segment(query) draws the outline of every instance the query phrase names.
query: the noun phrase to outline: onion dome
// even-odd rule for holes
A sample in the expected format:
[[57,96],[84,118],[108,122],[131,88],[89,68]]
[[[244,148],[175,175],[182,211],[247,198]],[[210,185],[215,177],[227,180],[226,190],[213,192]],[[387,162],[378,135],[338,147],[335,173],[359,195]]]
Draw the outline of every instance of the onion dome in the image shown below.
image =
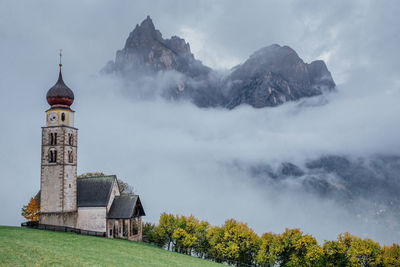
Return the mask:
[[74,100],[74,96],[73,92],[64,82],[62,78],[61,66],[62,66],[60,62],[60,66],[59,77],[57,83],[51,88],[49,90],[46,95],[47,101],[52,108],[56,107],[60,107],[69,108],[72,104]]

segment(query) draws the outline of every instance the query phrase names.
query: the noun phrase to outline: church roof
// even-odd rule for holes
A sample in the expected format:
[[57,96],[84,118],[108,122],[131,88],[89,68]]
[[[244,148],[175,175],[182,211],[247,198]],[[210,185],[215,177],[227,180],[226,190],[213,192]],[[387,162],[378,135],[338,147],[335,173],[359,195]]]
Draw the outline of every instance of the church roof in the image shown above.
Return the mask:
[[[77,178],[77,207],[105,207],[108,205],[111,195],[114,183],[118,182],[115,175],[111,175],[109,176],[96,176],[81,178]],[[126,219],[141,216],[145,216],[144,210],[138,195],[128,194],[130,195],[125,195],[115,196],[107,216],[110,219]],[[40,204],[40,189],[36,196]]]
[[115,197],[112,205],[108,214],[108,218],[111,219],[126,219],[141,216],[145,216],[145,214],[138,195],[120,195],[122,196],[117,196]]
[[114,181],[116,181],[116,175],[109,176],[101,176],[81,178],[77,178],[77,207],[96,207],[107,206],[111,193],[113,186]]

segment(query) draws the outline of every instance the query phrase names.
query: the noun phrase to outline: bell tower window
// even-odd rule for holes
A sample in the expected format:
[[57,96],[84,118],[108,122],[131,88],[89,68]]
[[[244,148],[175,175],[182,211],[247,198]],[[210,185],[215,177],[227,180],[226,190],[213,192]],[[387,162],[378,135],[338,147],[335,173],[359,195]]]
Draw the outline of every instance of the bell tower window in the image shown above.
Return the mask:
[[57,145],[57,133],[50,133],[50,145]]
[[68,161],[69,163],[73,163],[73,156],[72,151],[69,151],[68,154]]
[[68,134],[68,139],[69,141],[68,142],[71,147],[73,144],[73,135],[72,134]]
[[53,163],[57,162],[57,151],[53,148],[49,150],[49,163]]
[[61,119],[64,123],[65,119],[65,113],[62,113],[61,115]]

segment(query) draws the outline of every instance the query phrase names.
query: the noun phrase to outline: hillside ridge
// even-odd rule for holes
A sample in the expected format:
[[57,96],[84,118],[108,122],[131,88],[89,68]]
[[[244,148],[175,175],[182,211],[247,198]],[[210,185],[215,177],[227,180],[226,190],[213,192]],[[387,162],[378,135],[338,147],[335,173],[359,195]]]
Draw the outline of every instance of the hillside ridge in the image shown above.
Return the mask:
[[149,244],[143,243],[132,242],[120,239],[111,239],[80,235],[72,233],[65,233],[8,226],[0,226],[0,266],[45,266],[49,265],[64,266],[163,266],[219,266],[217,263],[165,250]]

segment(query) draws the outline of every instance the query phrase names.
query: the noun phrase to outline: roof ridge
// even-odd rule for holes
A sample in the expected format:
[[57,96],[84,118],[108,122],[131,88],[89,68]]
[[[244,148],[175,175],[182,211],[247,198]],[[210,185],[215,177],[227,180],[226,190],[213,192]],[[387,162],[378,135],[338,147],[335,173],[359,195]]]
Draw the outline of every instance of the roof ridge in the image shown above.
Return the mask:
[[111,177],[113,178],[117,176],[115,175],[104,175],[100,176],[95,176],[81,177],[77,177],[77,179],[83,179],[98,178],[107,178]]

